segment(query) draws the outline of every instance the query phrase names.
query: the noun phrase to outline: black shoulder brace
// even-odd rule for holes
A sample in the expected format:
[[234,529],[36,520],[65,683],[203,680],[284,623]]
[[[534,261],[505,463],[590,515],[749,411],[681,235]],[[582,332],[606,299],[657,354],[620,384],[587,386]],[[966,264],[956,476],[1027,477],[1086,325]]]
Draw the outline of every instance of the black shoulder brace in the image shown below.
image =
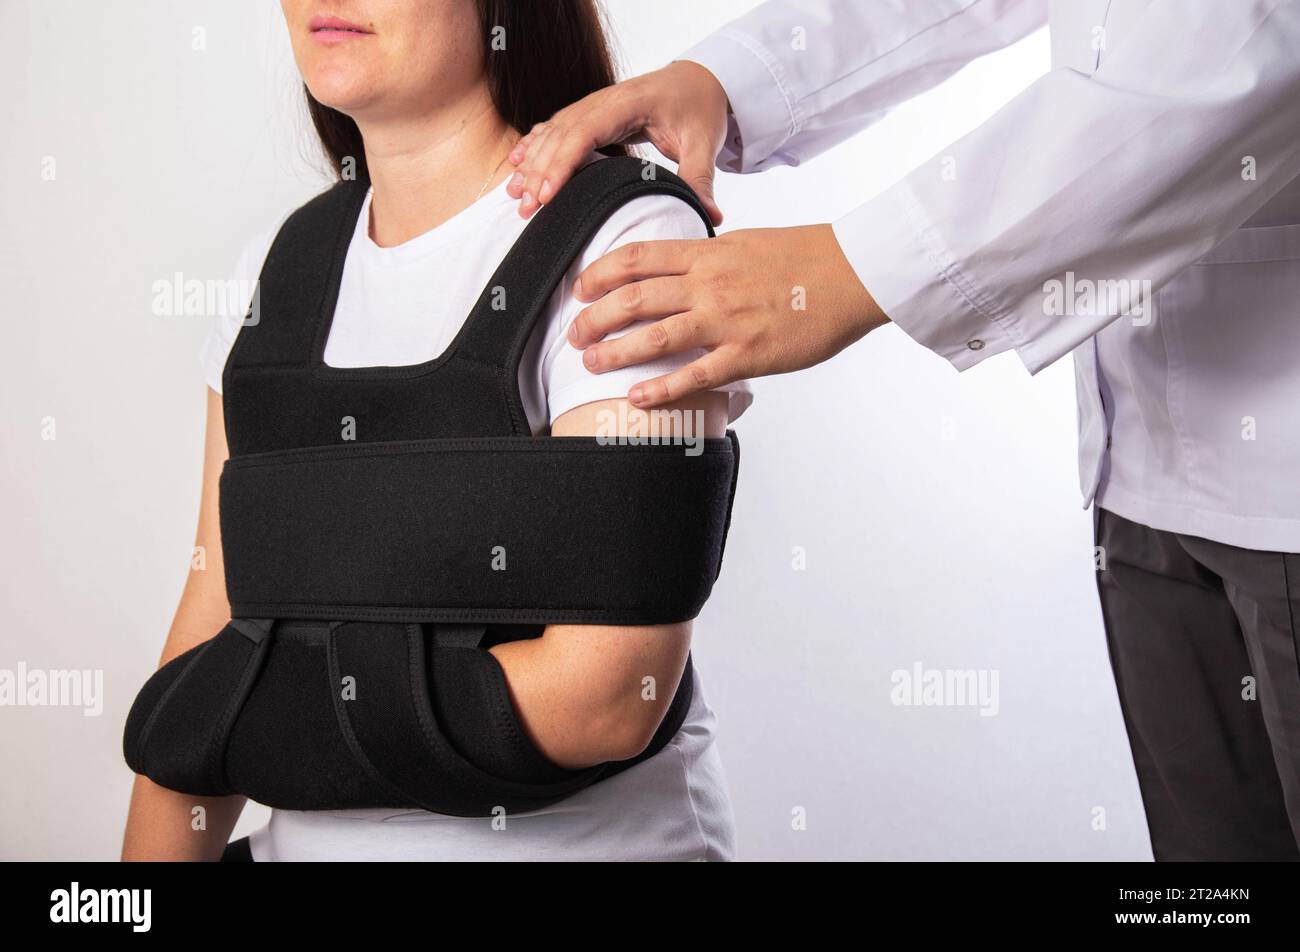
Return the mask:
[[538,635],[544,624],[652,625],[688,621],[700,611],[720,570],[740,458],[735,436],[664,441],[531,436],[517,385],[519,363],[533,328],[572,261],[613,211],[639,195],[666,194],[687,202],[708,222],[692,192],[668,171],[632,158],[611,158],[586,166],[531,222],[490,279],[467,322],[443,355],[411,366],[339,369],[325,365],[323,355],[348,247],[366,191],[365,182],[339,184],[289,216],[268,254],[260,282],[260,314],[242,328],[222,378],[229,456],[220,484],[221,538],[232,621],[220,634],[161,668],[140,692],[128,721],[124,748],[131,767],[167,787],[196,794],[242,793],[273,806],[297,809],[396,806],[469,816],[542,807],[652,755],[679,729],[692,699],[690,662],[654,741],[639,757],[575,772],[555,766],[527,739],[490,644]]

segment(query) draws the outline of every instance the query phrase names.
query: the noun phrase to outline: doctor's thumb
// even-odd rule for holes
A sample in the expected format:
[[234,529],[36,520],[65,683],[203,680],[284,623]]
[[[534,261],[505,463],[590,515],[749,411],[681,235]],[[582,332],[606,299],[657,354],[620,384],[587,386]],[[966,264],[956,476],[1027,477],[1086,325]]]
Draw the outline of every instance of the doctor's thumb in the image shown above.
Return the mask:
[[682,153],[677,175],[691,187],[709,214],[712,223],[715,227],[721,224],[724,216],[715,199],[713,190],[715,170],[714,162],[718,149],[706,141],[699,143],[683,143]]

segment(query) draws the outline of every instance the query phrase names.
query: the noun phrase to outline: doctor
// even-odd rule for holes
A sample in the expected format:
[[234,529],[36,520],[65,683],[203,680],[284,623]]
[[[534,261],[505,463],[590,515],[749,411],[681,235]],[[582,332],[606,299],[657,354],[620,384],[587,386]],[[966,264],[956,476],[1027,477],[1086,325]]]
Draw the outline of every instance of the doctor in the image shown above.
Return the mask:
[[[889,320],[960,370],[1012,349],[1032,374],[1072,352],[1079,400],[1081,486],[1096,511],[1099,588],[1109,648],[1157,860],[1300,860],[1300,116],[1300,0],[925,0],[903,4],[846,0],[773,0],[731,23],[665,68],[595,93],[530,131],[511,156],[518,169],[508,188],[525,216],[550,199],[592,146],[646,139],[671,158],[720,222],[712,193],[713,167],[744,173],[797,164],[845,139],[970,61],[1050,22],[1054,66],[982,126],[834,224],[732,232],[710,241],[661,241],[629,246],[591,264],[574,291],[588,303],[569,335],[596,373],[699,347],[706,353],[676,372],[632,387],[631,401],[647,408],[738,379],[810,368]],[[640,319],[658,323],[601,344],[606,335]],[[807,311],[790,310],[790,287],[807,287]]]

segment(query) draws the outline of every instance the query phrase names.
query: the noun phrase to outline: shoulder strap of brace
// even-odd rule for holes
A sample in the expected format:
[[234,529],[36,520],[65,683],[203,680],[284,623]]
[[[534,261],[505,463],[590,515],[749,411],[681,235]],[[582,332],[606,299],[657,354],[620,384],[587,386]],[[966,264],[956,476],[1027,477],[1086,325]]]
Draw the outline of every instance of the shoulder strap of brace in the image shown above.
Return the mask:
[[244,327],[256,328],[256,333],[239,333],[223,372],[223,389],[229,390],[231,370],[238,367],[277,367],[309,364],[320,323],[321,312],[336,299],[348,247],[369,186],[367,178],[336,183],[291,213],[280,227],[261,266],[255,297],[244,319]]
[[530,434],[517,384],[518,366],[532,330],[566,271],[612,213],[636,197],[653,194],[673,195],[694,208],[704,221],[710,237],[713,233],[708,215],[690,188],[673,173],[651,162],[625,156],[596,160],[577,172],[550,203],[540,209],[483,289],[457,345],[457,355],[500,368],[505,373],[507,397],[517,436]]

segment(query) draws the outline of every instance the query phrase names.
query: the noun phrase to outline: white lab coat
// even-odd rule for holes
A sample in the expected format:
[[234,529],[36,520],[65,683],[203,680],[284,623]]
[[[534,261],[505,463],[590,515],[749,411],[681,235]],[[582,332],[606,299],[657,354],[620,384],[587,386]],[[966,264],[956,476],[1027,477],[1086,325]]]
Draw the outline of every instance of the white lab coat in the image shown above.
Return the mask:
[[1250,548],[1300,551],[1300,0],[773,0],[728,25],[682,56],[710,68],[727,91],[734,115],[719,167],[744,172],[797,163],[837,143],[974,59],[1050,22],[1054,67],[977,129],[833,225],[848,259],[886,314],[908,334],[962,370],[1004,350],[1014,350],[1032,373],[1073,351],[1080,409],[1080,476],[1084,499],[1148,525]]

